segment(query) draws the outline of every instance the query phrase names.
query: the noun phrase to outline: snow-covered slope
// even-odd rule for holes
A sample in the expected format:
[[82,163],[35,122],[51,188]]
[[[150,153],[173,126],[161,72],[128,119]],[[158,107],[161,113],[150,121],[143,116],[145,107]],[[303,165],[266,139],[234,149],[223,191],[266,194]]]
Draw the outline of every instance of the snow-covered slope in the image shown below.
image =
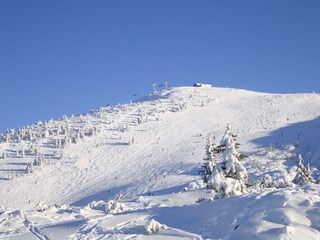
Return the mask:
[[[72,116],[37,124],[18,130],[11,131],[1,137],[0,152],[0,238],[11,239],[70,239],[103,239],[107,238],[118,239],[130,238],[139,239],[194,239],[198,238],[221,239],[303,239],[319,239],[320,221],[320,209],[319,184],[313,183],[302,186],[291,183],[294,176],[297,154],[301,154],[310,166],[315,179],[320,165],[320,94],[273,94],[259,93],[236,89],[180,87],[150,95],[130,104],[104,107],[82,115]],[[214,193],[203,188],[198,173],[205,151],[206,138],[210,133],[219,142],[228,123],[232,125],[241,144],[239,151],[248,155],[244,162],[252,186],[244,195],[211,201],[206,200],[213,198]],[[148,234],[144,226],[152,218],[165,225],[157,235]],[[260,188],[258,183],[266,173],[274,179],[274,186],[270,188]],[[110,209],[107,202],[118,197],[125,208],[117,211]],[[40,166],[32,166],[32,173],[27,173],[26,166],[37,158]],[[45,208],[50,207],[44,211],[36,211],[40,207]]]

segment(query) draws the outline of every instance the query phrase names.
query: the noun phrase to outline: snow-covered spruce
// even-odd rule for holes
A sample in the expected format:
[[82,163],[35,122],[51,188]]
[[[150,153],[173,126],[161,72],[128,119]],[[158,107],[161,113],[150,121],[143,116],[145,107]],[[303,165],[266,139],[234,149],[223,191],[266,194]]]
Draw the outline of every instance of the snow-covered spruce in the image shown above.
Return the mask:
[[223,172],[216,169],[213,173],[208,183],[209,188],[213,189],[216,193],[215,198],[223,198],[231,196],[239,195],[244,192],[244,190],[239,180],[234,179],[229,177],[226,177],[223,173]]
[[301,155],[299,154],[298,158],[298,162],[296,172],[296,174],[292,182],[296,184],[304,184],[309,182],[313,182],[314,181],[311,175],[311,170],[308,163],[307,169],[304,165],[304,161]]
[[208,180],[213,172],[215,167],[216,167],[216,150],[215,145],[213,141],[213,138],[209,135],[205,149],[206,149],[206,155],[204,159],[203,158],[204,162],[202,165],[202,167],[203,169],[198,172],[203,175],[203,179],[206,184],[208,181]]
[[236,149],[239,144],[236,144],[235,138],[235,134],[233,134],[230,127],[228,126],[225,133],[223,138],[219,147],[223,155],[223,161],[221,165],[217,167],[210,177],[208,181],[207,185],[209,189],[213,189],[217,194],[216,195],[217,198],[222,198],[234,195],[238,195],[246,191],[247,185],[248,176],[247,172],[245,168],[242,164],[240,160],[243,155],[239,153]]

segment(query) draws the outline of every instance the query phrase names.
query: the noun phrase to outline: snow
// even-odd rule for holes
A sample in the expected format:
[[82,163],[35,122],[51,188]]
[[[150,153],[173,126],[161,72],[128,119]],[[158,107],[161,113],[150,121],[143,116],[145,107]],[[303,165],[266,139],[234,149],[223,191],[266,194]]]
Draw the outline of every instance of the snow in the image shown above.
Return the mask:
[[[320,165],[320,94],[273,94],[253,92],[239,89],[179,87],[152,94],[129,104],[101,108],[82,115],[65,117],[25,127],[36,133],[45,126],[45,131],[39,141],[19,140],[11,139],[0,144],[0,159],[0,239],[196,239],[320,239],[320,187],[316,181],[300,185],[292,183],[296,173],[299,153],[303,157],[305,165],[309,164],[312,177],[316,180]],[[229,123],[232,127],[241,146],[237,151],[249,156],[240,163],[246,168],[249,186],[245,192],[221,199],[215,198],[215,191],[206,189],[198,173],[206,153],[205,148],[209,133],[218,145]],[[145,228],[152,219],[165,227],[156,234],[148,234]],[[223,158],[219,156],[217,162],[222,165]],[[33,172],[25,170],[31,164]],[[70,132],[71,137],[66,137],[65,132]]]

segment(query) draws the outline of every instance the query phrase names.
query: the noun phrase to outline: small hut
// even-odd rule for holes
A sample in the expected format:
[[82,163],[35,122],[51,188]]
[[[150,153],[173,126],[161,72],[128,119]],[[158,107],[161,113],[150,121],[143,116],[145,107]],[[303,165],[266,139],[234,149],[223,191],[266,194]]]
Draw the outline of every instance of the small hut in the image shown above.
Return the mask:
[[193,86],[195,87],[210,88],[213,86],[210,84],[198,83],[194,83]]

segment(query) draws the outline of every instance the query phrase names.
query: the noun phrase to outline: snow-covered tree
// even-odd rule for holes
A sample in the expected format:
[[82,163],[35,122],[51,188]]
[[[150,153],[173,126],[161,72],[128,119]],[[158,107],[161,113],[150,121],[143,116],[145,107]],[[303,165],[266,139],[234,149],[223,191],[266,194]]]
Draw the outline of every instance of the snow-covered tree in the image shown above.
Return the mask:
[[206,155],[204,159],[203,158],[204,162],[202,165],[203,168],[204,169],[199,172],[203,174],[203,179],[206,184],[207,182],[215,168],[216,164],[216,155],[215,157],[216,152],[215,145],[211,136],[209,135],[205,149],[206,149]]
[[216,168],[215,170],[208,181],[208,188],[213,189],[216,193],[216,198],[223,198],[236,195],[240,195],[243,191],[243,188],[241,183],[239,180],[228,177],[226,177],[224,173],[220,170]]
[[269,188],[273,186],[273,181],[272,177],[268,174],[264,174],[266,175],[263,175],[260,181],[259,187],[264,188]]
[[240,194],[246,190],[247,186],[248,175],[246,169],[242,164],[240,160],[242,155],[236,150],[238,146],[235,141],[235,136],[232,132],[231,128],[228,126],[226,131],[221,141],[220,148],[214,151],[220,153],[222,152],[223,156],[223,160],[220,166],[217,166],[209,178],[207,185],[209,189],[213,189],[217,193],[216,197],[221,198]]
[[209,189],[213,189],[214,191],[218,193],[221,190],[222,186],[221,186],[224,179],[224,175],[220,173],[222,172],[217,168],[212,173],[209,178],[207,182],[207,186]]
[[33,165],[30,163],[28,163],[26,169],[27,174],[32,173],[34,172]]
[[33,166],[41,166],[42,165],[44,161],[44,157],[42,156],[38,156],[38,157],[34,159],[33,164]]
[[[237,135],[233,133],[231,128],[229,123],[226,128],[226,130],[220,142],[220,145],[216,147],[218,153],[224,152],[227,143],[226,142],[228,138],[229,140],[230,136],[234,142],[234,146],[236,150],[237,149],[241,146],[240,145],[236,140]],[[242,154],[238,153],[240,158],[241,159],[245,157],[244,154],[242,157]]]
[[223,157],[222,168],[224,172],[226,177],[232,178],[237,180],[240,182],[242,190],[245,190],[248,177],[247,172],[245,168],[240,161],[240,157],[241,155],[236,149],[236,144],[232,136],[232,134],[230,131],[230,135],[226,138],[225,145],[225,149],[223,152]]
[[293,183],[298,184],[303,184],[314,181],[311,175],[311,170],[308,163],[307,169],[306,166],[305,168],[304,161],[301,155],[299,154],[298,158],[298,162],[296,172],[296,174],[293,180],[292,179]]

